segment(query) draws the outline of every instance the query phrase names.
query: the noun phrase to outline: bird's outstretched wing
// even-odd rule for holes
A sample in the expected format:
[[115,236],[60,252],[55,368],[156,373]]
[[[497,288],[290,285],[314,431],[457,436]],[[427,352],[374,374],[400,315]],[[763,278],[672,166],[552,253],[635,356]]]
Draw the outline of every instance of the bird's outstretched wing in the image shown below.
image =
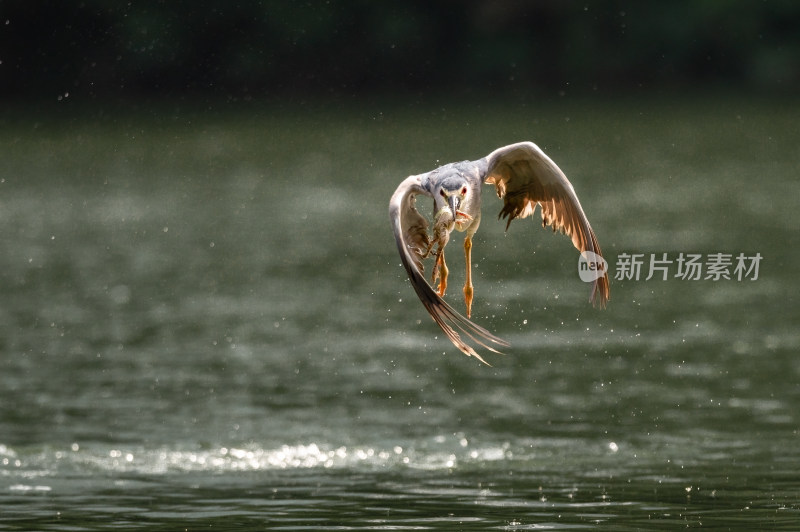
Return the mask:
[[[482,167],[484,182],[495,185],[498,196],[504,200],[504,205],[498,217],[508,219],[506,230],[514,218],[524,218],[534,213],[537,205],[541,207],[543,226],[551,225],[554,231],[559,230],[570,236],[574,245],[581,253],[589,251],[602,257],[600,246],[571,184],[563,172],[538,146],[531,142],[523,142],[496,149],[484,159]],[[594,281],[590,301],[603,308],[609,298],[609,281],[607,273]]]
[[401,183],[391,198],[389,212],[395,239],[402,263],[408,274],[411,283],[421,301],[428,312],[455,346],[467,355],[475,357],[482,362],[487,364],[474,348],[464,341],[458,331],[464,334],[477,344],[493,352],[500,352],[486,344],[490,342],[502,346],[509,346],[508,342],[499,338],[471,321],[456,311],[437,294],[424,278],[422,261],[430,245],[430,241],[427,232],[428,222],[415,208],[415,196],[419,194],[431,196],[430,192],[422,186],[422,180],[425,174],[409,177]]

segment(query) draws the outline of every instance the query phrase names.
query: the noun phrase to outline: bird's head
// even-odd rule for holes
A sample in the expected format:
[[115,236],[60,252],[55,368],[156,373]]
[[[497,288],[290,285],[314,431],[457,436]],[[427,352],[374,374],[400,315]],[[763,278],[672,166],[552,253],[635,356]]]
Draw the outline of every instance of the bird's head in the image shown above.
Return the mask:
[[437,184],[434,196],[435,204],[435,210],[438,216],[443,215],[443,210],[450,213],[454,222],[459,221],[459,217],[471,219],[469,215],[459,210],[466,197],[470,194],[470,184],[464,177],[456,174],[448,176],[443,179]]

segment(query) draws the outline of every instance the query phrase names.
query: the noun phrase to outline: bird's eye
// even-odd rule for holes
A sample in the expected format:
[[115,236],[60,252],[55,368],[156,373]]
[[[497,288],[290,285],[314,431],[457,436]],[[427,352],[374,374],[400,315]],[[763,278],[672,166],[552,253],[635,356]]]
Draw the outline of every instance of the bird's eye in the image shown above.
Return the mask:
[[467,193],[467,188],[465,185],[461,190],[461,194],[464,195]]
[[446,195],[443,189],[440,190],[440,194],[442,197],[446,197]]

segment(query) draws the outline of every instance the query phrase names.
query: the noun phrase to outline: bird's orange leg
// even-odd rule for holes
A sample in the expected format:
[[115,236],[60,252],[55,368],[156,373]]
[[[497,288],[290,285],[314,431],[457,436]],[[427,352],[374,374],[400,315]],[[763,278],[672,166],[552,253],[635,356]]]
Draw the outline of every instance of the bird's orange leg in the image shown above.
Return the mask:
[[471,252],[472,242],[471,237],[467,236],[464,241],[465,258],[466,268],[466,278],[465,285],[463,289],[465,300],[467,317],[471,318],[471,309],[473,298],[473,287],[471,277]]
[[434,265],[432,281],[434,284],[438,278],[439,280],[439,284],[437,290],[438,296],[444,297],[447,286],[447,279],[449,272],[445,262],[444,250],[440,248],[436,255],[436,260]]

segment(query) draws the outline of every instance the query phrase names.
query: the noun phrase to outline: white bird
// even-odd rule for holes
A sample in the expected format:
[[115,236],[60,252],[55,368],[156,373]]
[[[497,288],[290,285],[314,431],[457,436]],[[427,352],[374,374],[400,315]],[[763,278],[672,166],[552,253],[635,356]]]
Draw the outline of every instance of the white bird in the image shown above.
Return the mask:
[[[538,205],[541,209],[543,227],[549,225],[571,237],[573,244],[581,253],[590,252],[602,257],[599,244],[570,182],[561,170],[538,146],[531,142],[521,142],[496,149],[483,159],[446,164],[429,172],[408,177],[398,187],[390,200],[389,213],[398,250],[413,287],[428,312],[456,347],[466,354],[486,363],[476,350],[461,337],[460,331],[475,343],[491,351],[500,353],[488,343],[506,347],[511,345],[470,320],[473,291],[471,272],[472,238],[481,223],[481,184],[493,184],[504,205],[497,218],[508,218],[506,230],[514,218],[524,218],[533,214]],[[467,317],[463,316],[442,299],[447,287],[448,270],[445,261],[444,250],[453,229],[466,233],[464,243],[466,266],[466,278],[463,290]],[[590,301],[603,308],[609,298],[609,283],[606,271],[593,281]],[[416,210],[415,203],[417,195],[432,197],[434,202],[432,236],[428,235],[429,222]],[[435,292],[423,276],[423,260],[432,255],[435,259],[432,282],[440,281]]]

